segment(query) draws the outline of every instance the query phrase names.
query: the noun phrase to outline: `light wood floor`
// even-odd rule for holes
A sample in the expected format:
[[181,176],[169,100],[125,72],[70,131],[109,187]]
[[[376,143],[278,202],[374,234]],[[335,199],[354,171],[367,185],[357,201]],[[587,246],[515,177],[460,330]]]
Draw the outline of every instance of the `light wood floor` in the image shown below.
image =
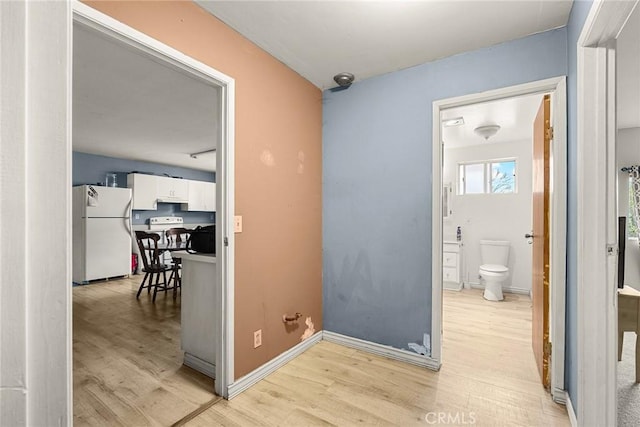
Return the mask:
[[74,412],[74,425],[80,426],[89,425],[99,426],[114,425],[133,426],[152,425],[170,425],[214,398],[212,379],[182,365],[182,354],[180,350],[180,295],[174,301],[170,292],[167,298],[160,293],[154,305],[146,291],[142,293],[138,302],[135,297],[142,275],[129,278],[73,288]]
[[[189,426],[222,426],[396,425],[428,426],[425,416],[432,421],[440,414],[451,417],[447,425],[472,424],[490,426],[570,426],[565,408],[554,403],[540,384],[530,345],[531,310],[529,297],[506,294],[506,302],[494,303],[483,300],[480,291],[466,290],[462,292],[444,292],[444,365],[439,373],[326,342],[321,342],[231,401],[221,401],[189,422]],[[80,425],[170,425],[211,398],[212,381],[187,368],[178,368],[180,362],[178,322],[179,308],[171,298],[159,298],[154,307],[145,297],[138,304],[130,294],[138,283],[112,284],[74,288],[74,360],[75,424]],[[148,358],[142,348],[148,345],[155,350],[158,358]],[[150,333],[162,336],[153,340],[146,338]],[[130,324],[145,319],[140,327]]]
[[233,400],[220,402],[190,422],[189,426],[279,425],[284,426],[332,425],[430,425],[425,418],[430,412],[428,420],[434,421],[440,412],[450,415],[448,425],[472,424],[490,426],[570,426],[564,406],[555,404],[540,384],[530,346],[531,322],[530,298],[507,293],[505,302],[495,303],[485,301],[478,290],[467,290],[462,292],[444,292],[444,365],[439,373],[326,342],[319,343]]

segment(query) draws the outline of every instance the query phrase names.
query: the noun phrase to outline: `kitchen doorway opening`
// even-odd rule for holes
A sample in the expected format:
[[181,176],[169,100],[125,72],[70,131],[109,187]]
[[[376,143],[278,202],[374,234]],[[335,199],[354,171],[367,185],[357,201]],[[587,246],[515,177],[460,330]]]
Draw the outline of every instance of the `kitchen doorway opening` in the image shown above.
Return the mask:
[[[211,206],[205,203],[215,203],[211,219],[208,213],[199,222],[215,221],[215,271],[214,276],[199,273],[192,275],[212,289],[210,313],[216,313],[203,328],[214,342],[206,345],[214,349],[215,363],[203,367],[202,371],[209,369],[209,374],[215,373],[215,393],[226,398],[228,394],[228,387],[234,380],[233,358],[234,278],[234,240],[233,225],[234,199],[234,106],[235,92],[234,79],[126,25],[79,2],[73,2],[72,39],[75,47],[76,35],[80,33],[87,34],[103,43],[110,49],[124,52],[159,67],[159,73],[173,73],[190,82],[192,88],[198,85],[215,94],[211,99],[211,105],[201,105],[200,107],[210,113],[210,121],[215,124],[213,137],[203,149],[188,147],[180,147],[180,137],[176,134],[175,153],[169,153],[154,149],[153,145],[136,144],[137,154],[131,156],[130,160],[143,167],[150,162],[169,165],[175,169],[187,170],[189,162],[200,165],[195,169],[205,169],[204,164],[208,161],[212,163],[215,155],[215,185],[213,190],[209,187],[202,188],[203,193],[198,203],[202,202],[207,207],[192,210],[212,212]],[[93,351],[103,348],[102,358],[111,358],[109,364],[114,373],[125,368],[135,372],[136,363],[130,356],[117,361],[117,354],[113,348],[119,345],[128,346],[133,353],[152,355],[159,350],[153,343],[169,339],[175,339],[160,334],[144,343],[137,343],[135,337],[126,337],[126,327],[113,332],[121,338],[116,346],[109,342],[108,336],[98,334],[91,337],[88,346],[93,347]],[[97,111],[83,111],[82,124],[93,119],[105,125],[105,118],[108,113],[112,120],[106,126],[121,132],[127,127],[123,125],[123,114],[127,114],[129,120],[134,114],[137,120],[130,120],[132,129],[145,123],[145,113],[143,105],[128,105],[127,108]],[[143,276],[132,278],[122,280],[129,306],[140,312],[158,313],[163,310],[170,315],[175,315],[176,306],[172,305],[170,293],[153,304],[140,304],[142,300],[146,303],[146,290],[138,302],[135,293],[129,292],[132,287],[137,287]],[[116,412],[127,398],[139,398],[143,406],[145,398],[157,400],[158,396],[136,397],[136,386],[144,382],[134,374],[129,378],[130,384],[120,384],[118,389],[113,394],[115,400],[101,399],[106,394],[97,392],[94,396],[97,404],[107,407]],[[90,155],[108,158],[111,152],[107,149],[117,145],[116,141],[105,143],[104,126],[92,142],[90,135],[83,135],[83,144],[103,144],[104,151],[97,147]],[[167,201],[188,211],[191,200],[191,196],[177,197],[178,188],[173,188],[165,195],[159,195],[150,202],[159,204]],[[183,114],[185,122],[184,132],[188,133],[192,128],[189,121],[192,115],[182,112],[171,111],[170,105],[160,102],[159,96],[155,101],[167,116]],[[130,254],[136,246],[135,230],[137,225],[132,224],[145,209],[130,211],[129,220],[132,246]],[[67,94],[69,106],[73,104],[73,120],[77,121],[77,108],[86,108],[85,104],[77,99],[70,89]],[[157,387],[159,393],[165,392],[173,387],[175,393],[180,381],[186,381],[184,376],[169,379],[167,388]],[[82,363],[74,363],[73,376],[77,370],[90,370],[91,358],[84,358]],[[91,304],[98,302],[90,296],[81,303],[85,305],[85,318],[91,314]],[[115,177],[118,187],[131,187],[125,173],[124,177]],[[119,292],[114,289],[105,289],[101,290],[105,299],[114,298]],[[94,73],[96,82],[103,83],[111,77],[107,74],[99,76],[99,71]],[[106,99],[117,96],[117,92],[103,89],[102,96]],[[182,185],[186,180],[165,176],[161,176],[162,180],[171,179]],[[123,322],[136,320],[114,310],[114,314],[123,316]],[[188,93],[174,93],[169,96],[175,96],[177,102],[180,96],[189,97]],[[76,149],[76,127],[74,126],[73,142],[74,158]],[[154,75],[143,75],[144,80],[148,82],[154,80]],[[131,92],[142,88],[130,85],[127,90]],[[136,187],[133,183],[133,200],[136,200]],[[75,329],[79,320],[73,317],[75,326],[68,327]],[[193,367],[198,362],[196,357],[189,365]],[[99,194],[101,187],[91,182]],[[150,172],[142,170],[133,171],[130,167],[127,172]],[[98,198],[90,202],[100,204],[102,200]],[[162,133],[164,129],[151,129],[157,133]],[[124,141],[125,149],[128,143],[130,149],[134,144]],[[168,357],[160,353],[154,355],[159,358]],[[179,153],[185,160],[176,161]],[[72,207],[68,207],[69,216],[73,212]],[[164,364],[158,362],[159,372]],[[69,349],[69,356],[73,356],[73,349]],[[117,59],[117,53],[110,58]],[[173,201],[166,197],[176,197]],[[115,64],[122,67],[128,64]],[[76,83],[74,74],[74,92]],[[172,173],[165,173],[161,175],[172,175]],[[147,190],[139,194],[148,194]],[[74,240],[74,258],[76,253]],[[163,162],[162,155],[167,155]],[[193,182],[205,180],[194,179]],[[85,73],[84,78],[91,74]],[[150,401],[145,403],[153,406]],[[143,161],[148,157],[149,162]]]

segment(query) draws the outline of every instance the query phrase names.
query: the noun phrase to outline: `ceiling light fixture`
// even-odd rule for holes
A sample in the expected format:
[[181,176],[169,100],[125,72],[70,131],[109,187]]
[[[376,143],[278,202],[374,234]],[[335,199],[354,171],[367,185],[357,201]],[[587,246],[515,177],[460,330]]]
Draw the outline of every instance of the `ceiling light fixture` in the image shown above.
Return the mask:
[[496,125],[484,125],[486,126],[481,126],[474,129],[474,132],[485,139],[486,140],[495,135],[501,128],[500,126]]
[[208,150],[190,154],[190,157],[194,159],[197,159],[200,155],[216,152],[216,148]]
[[459,126],[464,124],[464,118],[462,117],[456,117],[458,118],[448,119],[443,121],[443,126],[448,127]]

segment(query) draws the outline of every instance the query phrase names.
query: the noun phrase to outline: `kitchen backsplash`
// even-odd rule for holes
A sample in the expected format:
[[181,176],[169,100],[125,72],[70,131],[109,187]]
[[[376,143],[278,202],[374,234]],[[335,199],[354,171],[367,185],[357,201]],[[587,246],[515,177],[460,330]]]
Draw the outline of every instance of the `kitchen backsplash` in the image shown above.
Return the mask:
[[[73,151],[73,157],[72,178],[73,186],[87,184],[95,185],[99,183],[104,184],[106,173],[116,173],[118,186],[127,187],[127,174],[133,171],[152,173],[160,175],[165,174],[186,179],[215,182],[215,173],[211,172],[153,163],[115,158],[78,152]],[[158,210],[143,211],[137,210],[133,211],[133,225],[148,224],[149,217],[162,216],[182,216],[185,224],[215,223],[215,213],[205,212],[190,212],[182,211],[180,204],[166,203],[158,203]]]

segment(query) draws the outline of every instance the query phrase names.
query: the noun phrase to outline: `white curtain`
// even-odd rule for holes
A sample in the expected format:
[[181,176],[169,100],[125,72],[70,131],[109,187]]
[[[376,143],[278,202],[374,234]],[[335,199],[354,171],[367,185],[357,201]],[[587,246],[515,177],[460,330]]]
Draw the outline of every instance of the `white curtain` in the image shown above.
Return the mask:
[[636,224],[640,225],[640,166],[638,165],[627,168],[630,178],[630,183],[632,192],[633,202],[635,208],[632,213]]

